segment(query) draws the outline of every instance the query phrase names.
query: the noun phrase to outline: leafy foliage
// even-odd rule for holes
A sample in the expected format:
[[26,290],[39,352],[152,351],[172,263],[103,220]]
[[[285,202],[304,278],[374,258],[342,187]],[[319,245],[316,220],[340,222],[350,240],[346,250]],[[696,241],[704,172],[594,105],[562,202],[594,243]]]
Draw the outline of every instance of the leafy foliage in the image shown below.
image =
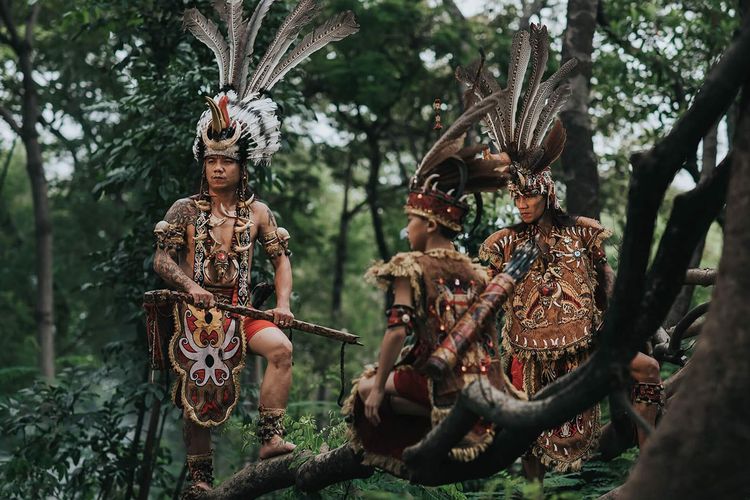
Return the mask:
[[[33,221],[32,202],[19,145],[0,174],[0,301],[5,331],[13,333],[14,347],[0,352],[0,431],[0,495],[12,498],[55,497],[80,498],[133,496],[145,470],[155,495],[172,495],[183,467],[178,414],[166,400],[159,411],[154,464],[147,463],[143,448],[152,410],[166,397],[161,385],[147,385],[145,336],[140,309],[142,291],[163,286],[152,271],[152,229],[174,200],[196,192],[200,173],[191,153],[195,119],[202,110],[201,95],[215,93],[212,55],[178,29],[183,8],[209,9],[210,1],[164,0],[49,0],[40,10],[35,61],[46,122],[39,126],[50,178],[54,222],[57,337],[61,375],[51,386],[35,380]],[[251,171],[252,188],[272,207],[292,236],[295,289],[293,308],[298,317],[360,333],[367,348],[346,348],[345,380],[374,358],[383,331],[382,294],[360,279],[371,260],[384,257],[375,243],[378,218],[387,254],[408,249],[398,235],[405,222],[401,208],[408,176],[434,138],[431,104],[437,96],[444,102],[443,119],[448,125],[461,111],[461,93],[452,75],[455,68],[476,58],[481,44],[495,73],[504,74],[510,39],[521,15],[515,4],[492,5],[476,19],[457,17],[448,2],[397,0],[333,0],[322,2],[325,11],[355,10],[362,32],[318,54],[276,87],[273,98],[283,104],[283,145],[271,168]],[[606,250],[615,269],[629,169],[627,154],[652,142],[686,108],[738,21],[732,3],[692,1],[680,2],[605,2],[606,26],[596,35],[592,111],[595,118],[605,224],[616,231]],[[304,448],[316,451],[344,443],[344,424],[335,414],[339,383],[339,345],[295,333],[295,366],[289,418],[290,438]],[[522,480],[517,466],[485,480],[436,488],[413,486],[384,474],[329,487],[325,496],[463,498],[512,497],[541,498],[541,487]],[[256,453],[257,445],[251,440],[260,369],[243,374],[244,399],[230,423],[217,437],[218,477],[226,477]],[[637,454],[630,452],[610,463],[590,462],[579,474],[548,475],[543,495],[559,498],[596,497],[623,481]],[[485,196],[485,212],[475,232],[460,236],[458,244],[473,256],[486,235],[515,221],[513,205],[505,194]],[[0,102],[18,115],[18,69],[9,61],[0,67]],[[703,266],[717,264],[722,232],[716,225],[709,234]],[[339,263],[345,275],[341,311],[333,311],[333,273]],[[347,257],[336,263],[341,214],[348,215]],[[266,26],[277,27],[293,3],[275,2]],[[540,15],[545,22],[564,17],[564,4],[552,2]],[[254,261],[253,280],[269,279],[270,264],[260,257]],[[0,168],[9,152],[10,140],[0,144]],[[258,47],[265,48],[273,29],[261,31]],[[659,232],[677,190],[665,201]],[[706,301],[708,290],[700,290],[694,300]]]

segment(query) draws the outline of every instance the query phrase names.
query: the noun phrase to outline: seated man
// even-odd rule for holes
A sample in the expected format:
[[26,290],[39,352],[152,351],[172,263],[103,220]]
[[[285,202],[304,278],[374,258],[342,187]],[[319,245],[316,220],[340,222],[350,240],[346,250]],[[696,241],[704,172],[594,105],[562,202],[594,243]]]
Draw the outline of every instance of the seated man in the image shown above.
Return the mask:
[[[488,105],[485,100],[469,110],[446,132],[425,157],[412,180],[405,210],[408,215],[407,234],[412,251],[395,255],[389,262],[375,264],[365,276],[389,290],[392,304],[386,312],[388,324],[382,343],[377,368],[368,368],[358,380],[344,409],[351,417],[352,444],[364,448],[364,463],[378,466],[400,476],[404,466],[400,459],[403,449],[418,442],[432,427],[446,416],[464,385],[481,377],[488,377],[497,388],[503,387],[492,322],[485,323],[456,366],[444,378],[432,378],[425,369],[429,359],[459,319],[483,290],[486,280],[485,273],[466,256],[455,249],[452,241],[462,230],[462,223],[468,207],[462,200],[463,194],[503,183],[502,162],[475,158],[483,146],[463,147],[464,133]],[[492,441],[492,426],[479,423],[451,452],[452,459],[471,461]],[[504,285],[512,291],[513,281],[509,275]]]

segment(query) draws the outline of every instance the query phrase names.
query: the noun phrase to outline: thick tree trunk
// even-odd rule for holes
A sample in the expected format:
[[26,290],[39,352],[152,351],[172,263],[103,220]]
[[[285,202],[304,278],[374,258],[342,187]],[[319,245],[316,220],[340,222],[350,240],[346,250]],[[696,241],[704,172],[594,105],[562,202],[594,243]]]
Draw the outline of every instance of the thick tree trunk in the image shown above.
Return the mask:
[[341,316],[342,298],[344,283],[344,273],[348,250],[348,241],[349,225],[352,215],[349,210],[349,199],[352,177],[353,163],[350,159],[348,163],[344,181],[344,200],[339,222],[339,230],[336,241],[331,310],[331,320],[333,325],[338,325]]
[[39,364],[42,375],[49,380],[55,377],[54,339],[55,335],[52,255],[52,231],[47,182],[45,176],[41,147],[36,125],[41,115],[38,99],[36,85],[33,79],[33,36],[41,3],[32,5],[25,22],[23,37],[19,34],[18,25],[14,19],[11,7],[8,2],[0,2],[0,20],[5,26],[3,41],[17,57],[17,66],[22,76],[21,109],[21,121],[17,121],[10,109],[0,106],[0,115],[24,143],[27,159],[27,171],[30,181],[34,209],[36,273],[37,281],[35,315],[39,348]]
[[[746,320],[750,301],[750,253],[738,250],[750,247],[750,221],[746,216],[750,211],[750,145],[745,141],[737,141],[733,155],[732,174],[727,200],[727,214],[724,245],[711,307],[698,348],[691,361],[691,369],[685,373],[683,386],[688,389],[677,394],[659,428],[641,454],[641,458],[621,492],[623,498],[743,498],[750,494],[750,488],[742,462],[750,448],[750,406],[743,395],[750,389],[750,365],[746,362],[750,353],[750,323]],[[745,84],[737,137],[750,137],[750,84]]]
[[[701,181],[707,178],[716,166],[717,154],[718,130],[718,122],[703,139],[702,156],[702,167],[700,177]],[[677,297],[664,323],[664,327],[670,327],[677,323],[689,310],[691,305],[695,287],[694,285],[687,285],[682,288],[680,293]],[[699,267],[701,262],[705,244],[705,235],[699,243],[695,250],[690,263],[690,268],[695,268]]]
[[35,220],[36,264],[37,286],[35,311],[37,330],[37,338],[40,346],[39,357],[40,371],[45,378],[52,379],[55,375],[55,365],[54,342],[55,335],[54,312],[52,254],[52,228],[51,224],[47,182],[45,178],[40,146],[33,123],[30,128],[34,131],[25,131],[24,143],[26,147],[27,161],[27,170],[31,183]]
[[592,125],[589,113],[589,98],[592,69],[593,36],[595,31],[598,0],[570,0],[568,4],[567,25],[563,40],[562,57],[563,62],[573,58],[578,59],[577,69],[570,81],[572,93],[566,109],[560,115],[567,132],[567,143],[561,157],[566,187],[566,205],[569,213],[598,219],[600,214],[598,165],[598,161],[593,149],[593,136]]
[[48,186],[45,175],[41,147],[36,126],[40,113],[36,85],[33,79],[31,32],[34,28],[34,21],[39,6],[35,6],[26,28],[26,38],[16,47],[23,81],[21,137],[25,146],[27,158],[27,171],[30,179],[34,209],[37,287],[35,311],[37,330],[37,336],[40,348],[39,361],[40,371],[45,378],[52,379],[55,375],[55,363],[54,342],[55,334],[53,280],[53,238],[48,193]]
[[382,158],[379,147],[379,141],[370,134],[368,134],[368,140],[370,151],[370,170],[366,186],[367,198],[372,220],[373,228],[379,255],[385,262],[391,258],[384,232],[378,194],[379,186],[379,175],[382,162]]

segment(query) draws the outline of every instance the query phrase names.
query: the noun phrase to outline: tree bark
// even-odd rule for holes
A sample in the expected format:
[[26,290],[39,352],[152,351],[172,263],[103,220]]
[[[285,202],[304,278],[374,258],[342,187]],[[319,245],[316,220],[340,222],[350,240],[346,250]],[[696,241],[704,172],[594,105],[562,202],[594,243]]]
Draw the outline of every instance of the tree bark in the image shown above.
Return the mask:
[[315,455],[307,451],[297,452],[247,465],[215,489],[202,494],[198,498],[209,500],[226,500],[255,498],[266,493],[293,486],[304,492],[314,492],[332,484],[353,479],[369,477],[374,472],[373,468],[361,465],[361,456],[347,444],[331,451]]
[[577,70],[570,79],[572,93],[566,109],[559,114],[567,132],[567,144],[561,156],[561,161],[566,187],[566,205],[569,213],[598,219],[600,215],[598,161],[593,149],[593,132],[589,109],[590,82],[592,75],[593,36],[595,32],[598,0],[570,0],[568,4],[567,25],[563,40],[562,57],[563,62],[573,58],[578,60]]
[[[705,180],[716,166],[718,134],[718,121],[706,135],[703,140],[702,155],[702,166],[700,176],[701,181]],[[681,290],[664,322],[664,327],[669,327],[675,324],[689,311],[695,289],[695,285],[686,285]],[[699,243],[694,252],[690,264],[690,268],[696,268],[700,266],[705,245],[705,241],[706,237],[704,236]]]
[[[742,498],[750,494],[750,485],[747,481],[744,467],[740,466],[750,447],[750,407],[743,396],[750,387],[750,365],[746,362],[750,351],[750,324],[747,320],[747,305],[750,301],[750,253],[738,250],[750,246],[750,221],[746,216],[750,211],[750,145],[745,141],[737,141],[733,155],[731,180],[728,194],[724,244],[712,304],[699,345],[691,361],[691,369],[685,373],[682,385],[691,389],[678,392],[657,432],[642,452],[640,459],[622,491],[623,498]],[[746,82],[737,137],[750,137],[750,85]]]
[[19,134],[24,144],[27,158],[27,172],[30,180],[34,211],[36,272],[37,282],[35,312],[37,339],[39,346],[39,365],[41,373],[49,381],[55,377],[55,359],[54,342],[55,334],[53,280],[53,237],[47,184],[38,133],[36,125],[41,115],[38,99],[36,84],[33,79],[33,35],[40,8],[40,2],[33,5],[27,19],[24,36],[20,36],[8,2],[0,2],[0,16],[8,32],[8,44],[16,55],[18,67],[22,75],[21,124],[16,124],[10,112],[3,112],[2,116],[14,131]]
[[333,280],[331,310],[331,320],[333,325],[338,325],[341,316],[342,298],[344,283],[344,273],[348,249],[348,235],[349,225],[352,215],[348,209],[353,167],[353,161],[349,158],[344,180],[344,196],[343,205],[339,221],[339,230],[336,241]]
[[378,193],[379,189],[379,175],[382,162],[382,156],[380,152],[378,139],[372,133],[368,133],[367,138],[370,151],[369,159],[370,165],[370,169],[366,186],[367,200],[371,215],[374,233],[379,254],[384,261],[388,261],[391,256],[387,243],[384,232]]

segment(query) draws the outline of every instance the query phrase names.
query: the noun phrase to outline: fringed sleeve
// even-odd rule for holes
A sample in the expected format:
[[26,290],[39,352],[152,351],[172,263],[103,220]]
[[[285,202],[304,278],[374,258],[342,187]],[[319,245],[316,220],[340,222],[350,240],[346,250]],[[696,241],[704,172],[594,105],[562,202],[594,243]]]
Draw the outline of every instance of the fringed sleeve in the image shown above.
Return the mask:
[[396,278],[401,277],[408,278],[411,286],[415,304],[419,303],[421,299],[421,291],[420,280],[422,275],[422,271],[417,258],[422,255],[420,252],[406,252],[396,254],[387,262],[379,261],[375,263],[369,268],[365,274],[366,281],[374,284],[385,290],[389,289]]
[[506,249],[512,237],[512,232],[506,228],[494,233],[485,240],[481,245],[479,251],[479,260],[487,266],[487,274],[490,279],[502,271],[506,260]]
[[612,236],[612,232],[599,223],[601,222],[594,219],[583,217],[577,218],[577,225],[582,228],[582,234],[586,248],[589,252],[595,262],[605,258],[606,254],[604,248],[604,243],[608,238]]

